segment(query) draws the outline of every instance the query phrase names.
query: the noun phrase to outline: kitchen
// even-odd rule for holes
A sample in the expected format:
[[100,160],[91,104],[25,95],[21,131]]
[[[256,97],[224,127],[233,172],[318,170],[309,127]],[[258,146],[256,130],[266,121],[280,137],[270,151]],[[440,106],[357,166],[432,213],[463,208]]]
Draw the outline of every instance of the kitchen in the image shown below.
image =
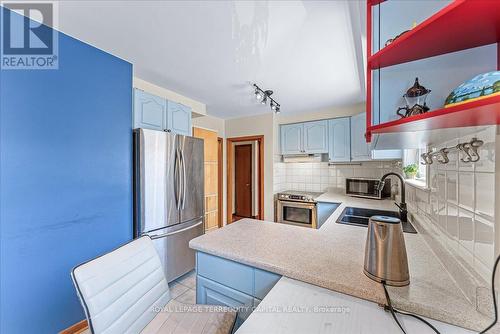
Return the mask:
[[[23,19],[37,37],[53,35],[54,64],[40,63],[40,68],[8,68],[13,62],[3,62],[0,79],[1,224],[0,333],[48,332],[77,333],[192,333],[197,332],[244,333],[463,333],[496,332],[496,293],[492,294],[492,277],[499,252],[497,177],[499,55],[500,8],[495,0],[433,1],[370,0],[366,1],[272,1],[124,2],[44,1],[51,6],[33,8],[43,17],[32,16],[21,4],[2,2],[3,29],[21,29]],[[39,20],[44,34],[34,33]],[[1,50],[12,41],[4,38]]]

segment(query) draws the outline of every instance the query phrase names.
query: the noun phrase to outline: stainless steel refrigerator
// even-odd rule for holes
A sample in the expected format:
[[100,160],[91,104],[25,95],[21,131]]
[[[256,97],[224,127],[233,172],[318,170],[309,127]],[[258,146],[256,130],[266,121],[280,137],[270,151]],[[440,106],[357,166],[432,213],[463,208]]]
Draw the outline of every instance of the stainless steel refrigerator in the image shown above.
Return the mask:
[[145,234],[151,236],[162,260],[168,282],[190,271],[195,268],[195,252],[187,246],[190,240],[204,233],[204,148],[202,139],[174,134],[166,132],[144,129],[134,129],[134,238]]

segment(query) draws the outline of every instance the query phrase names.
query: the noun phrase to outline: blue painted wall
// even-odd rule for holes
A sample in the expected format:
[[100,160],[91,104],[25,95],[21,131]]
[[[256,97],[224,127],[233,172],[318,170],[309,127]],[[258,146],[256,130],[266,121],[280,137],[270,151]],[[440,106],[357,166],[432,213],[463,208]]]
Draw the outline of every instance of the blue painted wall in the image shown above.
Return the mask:
[[13,70],[0,72],[0,240],[1,244],[0,265],[0,333],[55,333],[83,319],[84,314],[71,281],[70,270],[77,264],[111,249],[132,238],[132,145],[131,141],[132,105],[132,65],[124,61],[59,32],[59,70]]

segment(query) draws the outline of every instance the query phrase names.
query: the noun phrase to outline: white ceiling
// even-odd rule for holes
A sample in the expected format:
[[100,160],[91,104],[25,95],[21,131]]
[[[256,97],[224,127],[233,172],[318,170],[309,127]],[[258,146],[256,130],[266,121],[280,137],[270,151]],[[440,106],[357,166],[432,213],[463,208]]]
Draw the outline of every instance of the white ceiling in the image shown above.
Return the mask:
[[252,95],[251,83],[255,82],[264,89],[272,89],[283,113],[299,113],[357,103],[364,100],[363,42],[364,20],[361,16],[363,3],[355,1],[61,1],[59,5],[59,30],[134,63],[135,76],[205,103],[209,114],[223,118],[230,118],[270,112],[270,108],[260,105]]

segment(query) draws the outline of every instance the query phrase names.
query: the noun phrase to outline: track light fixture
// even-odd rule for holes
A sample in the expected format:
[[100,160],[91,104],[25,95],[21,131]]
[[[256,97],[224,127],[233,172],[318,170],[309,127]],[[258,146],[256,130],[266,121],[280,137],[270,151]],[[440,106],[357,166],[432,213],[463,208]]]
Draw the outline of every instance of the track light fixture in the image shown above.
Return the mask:
[[253,84],[253,85],[255,89],[255,98],[263,104],[267,104],[268,99],[269,100],[271,109],[277,114],[280,113],[280,104],[275,101],[271,96],[274,92],[271,90],[264,90],[259,87],[255,84]]

